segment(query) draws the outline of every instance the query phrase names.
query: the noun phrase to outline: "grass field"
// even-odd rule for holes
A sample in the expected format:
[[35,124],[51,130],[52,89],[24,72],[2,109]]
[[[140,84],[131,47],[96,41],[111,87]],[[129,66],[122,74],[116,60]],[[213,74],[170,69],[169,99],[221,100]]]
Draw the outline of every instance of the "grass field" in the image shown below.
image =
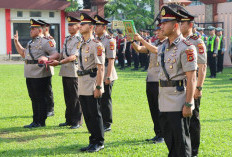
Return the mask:
[[[23,76],[23,65],[0,65],[0,156],[85,156],[152,156],[163,157],[167,156],[168,152],[165,144],[154,144],[143,141],[154,136],[153,127],[145,92],[145,84],[146,72],[132,72],[128,69],[125,71],[118,70],[119,80],[115,82],[113,92],[113,118],[114,122],[112,126],[112,131],[105,134],[105,150],[91,154],[79,152],[80,148],[87,145],[89,136],[85,124],[80,129],[72,130],[65,127],[63,128],[58,127],[58,124],[65,121],[64,113],[65,109],[61,79],[58,75],[59,68],[55,68],[56,73],[52,81],[55,103],[55,116],[47,119],[46,123],[47,127],[32,129],[25,129],[21,127],[32,122],[32,111],[31,102],[28,96],[24,77]],[[202,126],[201,139],[201,143],[199,152],[199,156],[211,157],[219,156],[228,157],[232,157],[232,82],[228,79],[232,77],[232,68],[226,68],[223,74],[219,74],[216,79],[206,79],[203,91],[203,95],[201,109],[201,122]]]

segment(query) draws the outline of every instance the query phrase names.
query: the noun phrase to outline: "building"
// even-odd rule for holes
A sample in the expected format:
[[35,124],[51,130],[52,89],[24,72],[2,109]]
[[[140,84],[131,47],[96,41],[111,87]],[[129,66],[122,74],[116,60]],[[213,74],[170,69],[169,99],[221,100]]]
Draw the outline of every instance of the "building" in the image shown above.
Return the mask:
[[40,19],[52,24],[50,31],[51,34],[55,39],[57,43],[57,48],[59,52],[63,44],[65,37],[68,33],[68,26],[66,16],[71,15],[79,18],[80,12],[84,12],[91,15],[94,14],[104,15],[104,6],[107,1],[105,0],[95,0],[91,1],[91,8],[75,12],[76,13],[66,13],[64,9],[70,6],[70,2],[67,2],[67,0],[35,0],[37,1],[29,0],[9,0],[5,1],[1,0],[0,7],[0,37],[1,35],[0,42],[1,43],[0,50],[0,55],[5,55],[10,53],[17,54],[14,44],[13,39],[14,34],[18,29],[20,43],[25,47],[28,41],[31,40],[29,28],[30,28],[30,19],[32,18],[36,19]]
[[[229,55],[229,51],[230,41],[232,34],[232,9],[231,11],[232,5],[232,0],[171,0],[173,1],[178,1],[184,3],[185,3],[186,7],[187,10],[192,14],[196,16],[195,21],[199,26],[207,28],[210,25],[212,25],[216,27],[221,26],[224,30],[224,34],[226,41],[225,45],[226,47],[226,52],[224,56],[224,65],[228,66],[232,66],[231,61]],[[157,16],[158,11],[163,4],[169,2],[170,0],[155,0],[155,12]],[[207,29],[206,30],[206,35],[207,33]]]

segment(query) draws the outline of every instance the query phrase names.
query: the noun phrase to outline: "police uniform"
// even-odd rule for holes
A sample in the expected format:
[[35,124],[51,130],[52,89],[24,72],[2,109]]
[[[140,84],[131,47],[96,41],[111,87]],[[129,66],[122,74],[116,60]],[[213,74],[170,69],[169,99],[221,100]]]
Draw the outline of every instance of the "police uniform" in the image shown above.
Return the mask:
[[[159,113],[160,115],[158,99],[159,91],[159,81],[158,77],[159,71],[159,64],[157,58],[158,58],[157,54],[151,53],[150,51],[150,58],[148,70],[147,74],[146,85],[146,91],[149,107],[152,119],[154,126],[154,131],[156,135],[155,137],[151,139],[147,139],[147,141],[159,142],[163,142],[163,138],[162,137],[159,119]],[[163,44],[161,43],[164,41],[160,41],[158,38],[153,44],[154,45],[157,47],[158,47]],[[160,29],[159,25],[155,28]]]
[[[52,69],[48,66],[46,66],[42,64],[38,65],[38,59],[42,56],[48,56],[57,53],[56,49],[52,41],[51,41],[46,38],[39,36],[35,38],[28,42],[27,46],[25,49],[25,58],[24,71],[24,75],[26,78],[26,82],[28,90],[28,92],[32,102],[33,114],[33,123],[23,127],[29,128],[41,126],[45,126],[45,121],[47,117],[47,104],[46,102],[47,94],[49,91],[49,86],[51,78],[51,77],[54,73],[53,69]],[[41,27],[42,23],[39,22],[32,19],[31,20],[31,27]]]
[[[213,54],[217,55],[218,53],[218,39],[216,35],[212,36],[214,37],[210,36],[208,37],[207,44],[207,60],[209,61],[207,61],[209,65],[211,75],[210,76],[211,78],[215,78],[216,76],[216,71],[217,65],[216,63],[217,57],[212,55],[215,55]],[[215,30],[215,27],[209,26],[208,29],[211,30]]]
[[[61,65],[60,71],[59,75],[62,76],[62,80],[63,86],[64,96],[66,107],[65,115],[66,121],[65,123],[62,123],[58,126],[62,126],[71,125],[71,128],[76,129],[74,128],[79,128],[82,124],[82,112],[81,107],[78,96],[78,78],[77,74],[78,66],[76,61],[72,61]],[[64,43],[63,48],[61,52],[62,59],[65,59],[73,55],[77,55],[80,47],[81,42],[81,38],[76,34],[72,36],[70,35],[66,37]],[[71,25],[76,24],[80,22],[80,20],[70,16],[66,19],[68,19],[68,24]]]
[[[201,97],[197,97],[199,98],[194,99],[195,109],[193,110],[193,114],[190,120],[190,128],[189,128],[191,140],[192,156],[197,156],[200,143],[200,120],[199,113],[200,103]],[[196,36],[196,35],[191,34],[185,38],[188,41],[196,47],[197,53],[197,64],[202,64],[207,65],[207,58],[206,47],[204,42],[200,36]],[[179,13],[187,17],[187,18],[181,20],[182,22],[186,21],[193,22],[195,17],[184,10],[179,10]],[[197,88],[196,90],[198,90]]]
[[[82,41],[78,55],[78,93],[82,108],[86,125],[91,135],[89,139],[90,146],[80,149],[83,151],[89,151],[94,147],[99,146],[102,147],[98,149],[102,149],[104,142],[104,133],[102,115],[100,111],[100,98],[94,98],[94,90],[96,89],[97,65],[99,64],[104,65],[105,61],[105,51],[103,45],[99,41],[95,40],[93,36],[89,36],[91,37],[86,41]],[[82,13],[81,16],[81,24],[92,23],[90,24],[95,24],[96,21],[86,14]],[[102,89],[97,89],[104,93],[103,81],[101,84]]]
[[[54,116],[54,101],[52,87],[52,83],[50,78],[49,83],[49,89],[47,95],[47,115],[48,117],[53,116]],[[47,39],[52,41],[54,45],[54,47],[56,47],[56,43],[53,37],[48,33],[49,34],[44,35]],[[43,26],[41,27],[50,27],[50,24],[42,20],[37,20],[42,23],[43,23]],[[51,68],[53,68],[52,66]]]
[[[222,72],[223,70],[224,55],[225,51],[225,40],[223,35],[219,36],[218,35],[219,40],[218,45],[218,49],[217,64],[217,72]],[[217,30],[215,31],[223,31],[223,29],[219,27],[215,29]]]
[[[116,44],[114,39],[105,32],[101,37],[98,37],[98,39],[103,45],[105,49],[105,71],[104,80],[108,79],[112,82],[108,85],[107,86],[104,82],[104,89],[105,91],[102,96],[101,103],[101,107],[100,107],[102,115],[103,120],[104,130],[107,131],[111,130],[111,128],[110,127],[113,121],[112,118],[112,99],[111,97],[114,81],[118,79],[118,77],[114,65],[111,73],[109,78],[107,78],[108,68],[108,59],[115,59],[116,57]],[[106,25],[111,22],[104,19],[98,15],[95,15],[94,18],[97,22],[96,21],[96,25]]]
[[[190,121],[190,117],[183,117],[182,113],[182,109],[185,104],[186,94],[186,77],[185,72],[193,71],[197,70],[197,55],[195,46],[192,45],[187,42],[181,33],[173,42],[170,46],[168,38],[158,49],[158,60],[160,67],[159,80],[160,78],[159,93],[160,124],[163,136],[164,136],[165,142],[169,150],[169,156],[177,156],[179,157],[184,156],[191,157],[191,144],[189,130]],[[185,17],[170,8],[164,5],[161,9],[161,23],[172,20],[179,20]],[[192,101],[188,103],[193,103]]]

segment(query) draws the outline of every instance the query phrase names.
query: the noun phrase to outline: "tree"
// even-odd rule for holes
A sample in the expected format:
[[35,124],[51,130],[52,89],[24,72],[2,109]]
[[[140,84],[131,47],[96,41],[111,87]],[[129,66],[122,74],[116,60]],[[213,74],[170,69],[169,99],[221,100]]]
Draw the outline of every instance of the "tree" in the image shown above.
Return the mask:
[[108,18],[112,17],[112,15],[115,19],[120,20],[126,19],[127,20],[133,20],[138,31],[138,29],[141,29],[150,28],[154,21],[154,0],[112,0],[107,4],[105,6],[105,17]]
[[90,9],[91,7],[91,0],[83,0],[83,8],[86,9]]
[[78,0],[66,0],[69,1],[71,3],[70,6],[65,9],[65,12],[74,12],[80,9],[81,8],[82,8],[78,2],[76,1]]

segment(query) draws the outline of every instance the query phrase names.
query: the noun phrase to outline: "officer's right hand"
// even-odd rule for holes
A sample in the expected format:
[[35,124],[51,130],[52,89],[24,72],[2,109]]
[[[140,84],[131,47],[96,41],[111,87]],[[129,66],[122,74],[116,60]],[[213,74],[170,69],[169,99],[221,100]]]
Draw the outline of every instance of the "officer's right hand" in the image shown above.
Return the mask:
[[48,64],[51,66],[58,66],[59,65],[59,61],[55,60],[54,60],[52,61],[50,61],[52,62]]
[[139,41],[141,41],[143,39],[137,32],[134,36],[134,40]]
[[101,90],[97,89],[95,89],[94,92],[94,98],[96,98],[97,99],[102,97],[102,93]]
[[184,105],[182,111],[183,118],[184,117],[191,117],[192,115],[192,108],[190,107],[186,107],[188,106]]
[[214,57],[218,56],[214,53],[213,56]]
[[18,31],[16,29],[16,34],[14,36],[14,41],[17,42],[18,42],[18,38],[19,40],[18,35]]

